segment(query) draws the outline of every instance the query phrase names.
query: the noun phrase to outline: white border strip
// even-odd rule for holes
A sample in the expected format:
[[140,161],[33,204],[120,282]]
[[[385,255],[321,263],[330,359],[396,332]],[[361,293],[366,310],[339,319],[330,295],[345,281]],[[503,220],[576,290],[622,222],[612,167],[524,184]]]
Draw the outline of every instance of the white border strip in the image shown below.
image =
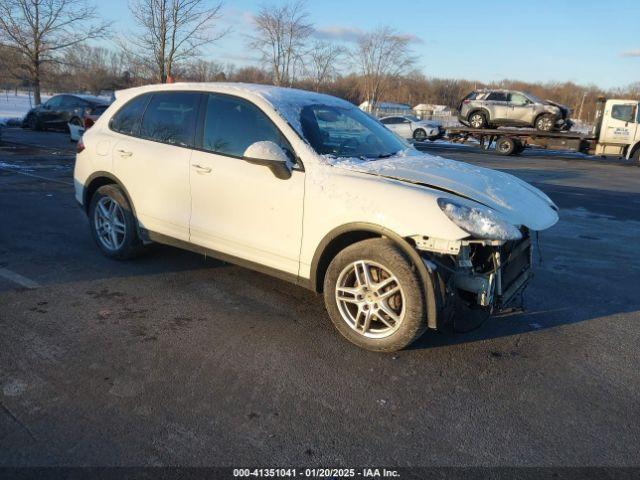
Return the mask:
[[34,289],[39,287],[40,285],[36,282],[12,271],[4,268],[0,268],[0,276],[21,286],[30,289]]

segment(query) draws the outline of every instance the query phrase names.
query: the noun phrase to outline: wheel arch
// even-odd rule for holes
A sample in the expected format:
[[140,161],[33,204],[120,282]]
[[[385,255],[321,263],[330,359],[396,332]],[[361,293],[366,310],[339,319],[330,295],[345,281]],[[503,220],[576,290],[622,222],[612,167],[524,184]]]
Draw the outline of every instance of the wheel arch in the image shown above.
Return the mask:
[[535,127],[539,119],[544,116],[551,116],[555,118],[553,119],[557,119],[558,117],[559,116],[551,112],[546,111],[542,111],[535,116],[533,122],[533,127]]
[[635,153],[639,150],[640,150],[640,140],[639,140],[630,147],[627,151],[626,159],[632,159]]
[[382,226],[376,224],[360,222],[353,222],[335,228],[324,237],[316,249],[312,260],[310,282],[311,289],[320,294],[323,290],[324,277],[330,263],[337,254],[345,248],[360,241],[371,238],[387,238],[402,250],[409,259],[422,281],[427,307],[428,327],[434,329],[438,328],[438,315],[441,306],[440,295],[436,294],[436,287],[438,283],[427,269],[421,257],[412,245],[398,234]]
[[473,109],[467,114],[467,121],[469,121],[470,117],[475,113],[481,112],[485,117],[488,124],[492,118],[488,109],[484,107],[477,107]]
[[97,171],[90,175],[85,182],[85,186],[83,190],[83,209],[88,215],[91,199],[97,190],[104,185],[115,184],[122,190],[130,206],[135,217],[137,218],[135,206],[128,191],[121,181],[116,176],[109,172],[103,171]]

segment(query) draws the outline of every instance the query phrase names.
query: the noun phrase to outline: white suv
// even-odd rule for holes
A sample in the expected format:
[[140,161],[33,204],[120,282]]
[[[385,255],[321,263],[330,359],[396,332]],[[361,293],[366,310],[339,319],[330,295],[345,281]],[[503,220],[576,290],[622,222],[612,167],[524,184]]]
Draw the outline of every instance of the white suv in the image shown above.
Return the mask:
[[74,171],[76,197],[88,215],[92,235],[103,253],[118,260],[132,257],[153,241],[199,252],[279,277],[324,294],[327,311],[337,329],[350,341],[369,350],[392,351],[406,347],[427,329],[439,329],[451,322],[460,330],[487,317],[492,310],[506,306],[525,288],[531,276],[531,232],[546,229],[558,221],[557,206],[541,191],[510,175],[420,153],[354,105],[330,96],[297,90],[246,84],[189,83],[147,86],[118,92],[114,103],[82,137]]

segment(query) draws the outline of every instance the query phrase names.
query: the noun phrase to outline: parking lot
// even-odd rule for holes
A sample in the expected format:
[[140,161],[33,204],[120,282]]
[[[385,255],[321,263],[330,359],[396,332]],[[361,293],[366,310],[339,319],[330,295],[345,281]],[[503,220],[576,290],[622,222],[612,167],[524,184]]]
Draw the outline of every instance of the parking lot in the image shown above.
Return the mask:
[[540,235],[540,250],[535,252],[536,277],[526,293],[525,311],[494,317],[478,330],[465,334],[427,332],[411,349],[388,355],[362,351],[342,339],[331,325],[319,296],[271,277],[172,248],[157,246],[139,260],[118,263],[102,256],[89,235],[86,219],[73,198],[72,176],[75,147],[64,134],[6,128],[0,150],[0,465],[181,465],[258,466],[267,458],[270,466],[306,465],[343,466],[515,465],[612,466],[637,464],[640,453],[640,294],[640,169],[627,162],[532,151],[518,157],[503,157],[464,146],[434,143],[423,146],[427,152],[509,172],[544,190],[561,208],[561,222]]

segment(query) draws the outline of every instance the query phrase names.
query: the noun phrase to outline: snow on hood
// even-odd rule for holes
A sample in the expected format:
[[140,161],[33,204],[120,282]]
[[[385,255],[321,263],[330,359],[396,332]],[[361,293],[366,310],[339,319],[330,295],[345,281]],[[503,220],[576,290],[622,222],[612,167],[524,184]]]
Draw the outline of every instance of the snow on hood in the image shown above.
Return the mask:
[[508,221],[517,226],[523,225],[532,230],[543,230],[555,224],[558,220],[557,207],[543,192],[512,175],[502,172],[423,153],[413,149],[406,149],[393,157],[377,160],[363,160],[355,158],[341,159],[325,156],[324,158],[333,166],[367,174],[373,174],[418,184],[452,193],[485,205],[500,213]]

